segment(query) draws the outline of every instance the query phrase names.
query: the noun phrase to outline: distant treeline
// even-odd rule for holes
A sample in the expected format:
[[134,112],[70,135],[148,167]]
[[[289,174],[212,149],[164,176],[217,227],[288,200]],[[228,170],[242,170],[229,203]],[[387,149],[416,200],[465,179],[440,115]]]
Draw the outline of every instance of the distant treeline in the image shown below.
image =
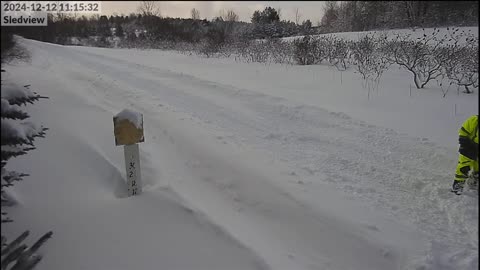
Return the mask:
[[126,16],[74,16],[63,14],[49,15],[47,27],[2,27],[5,31],[18,34],[28,38],[49,42],[65,44],[73,37],[80,38],[86,38],[94,36],[100,38],[99,45],[108,38],[117,37],[121,40],[133,42],[138,39],[151,42],[162,41],[197,43],[203,41],[221,43],[231,40],[277,38],[300,35],[352,31],[362,31],[386,29],[421,27],[464,26],[478,26],[478,1],[325,1],[323,16],[315,26],[308,20],[294,22],[282,20],[281,11],[267,6],[263,11],[258,10],[253,13],[250,22],[240,22],[235,12],[231,10],[211,20],[201,19],[198,10],[192,9],[192,19],[160,17],[160,12],[154,12],[154,3],[147,6],[143,0],[138,13],[133,13]]
[[[312,34],[315,33],[309,20],[300,25],[287,21],[280,21],[278,17],[273,20],[260,20],[254,23],[250,23],[237,21],[238,16],[229,18],[218,17],[212,20],[191,19],[162,17],[156,15],[136,14],[131,14],[127,16],[87,16],[74,17],[70,15],[48,15],[48,27],[11,27],[7,30],[25,37],[38,40],[63,44],[72,37],[85,38],[95,36],[102,38],[117,37],[127,40],[145,39],[152,41],[188,42],[196,43],[209,38],[221,39],[238,38],[254,39],[265,38],[279,38],[302,34]],[[270,12],[277,12],[272,8]]]
[[324,14],[321,21],[321,25],[329,32],[363,31],[401,28],[424,27],[467,26],[478,26],[478,15],[479,1],[326,1],[324,8]]

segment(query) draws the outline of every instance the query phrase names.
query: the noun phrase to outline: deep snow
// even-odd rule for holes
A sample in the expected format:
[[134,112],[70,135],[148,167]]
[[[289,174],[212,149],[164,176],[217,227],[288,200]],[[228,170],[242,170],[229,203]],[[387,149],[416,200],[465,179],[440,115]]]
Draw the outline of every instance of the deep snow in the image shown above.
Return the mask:
[[[1,226],[10,236],[29,228],[38,235],[52,229],[55,236],[44,246],[45,256],[38,269],[402,269],[478,269],[478,196],[457,196],[449,192],[457,157],[457,130],[464,119],[477,112],[478,94],[462,95],[452,92],[444,99],[439,89],[414,90],[409,96],[410,75],[403,70],[390,70],[385,75],[378,91],[368,99],[359,76],[351,71],[344,71],[341,82],[338,72],[325,66],[295,66],[237,63],[231,59],[207,59],[168,52],[71,47],[21,40],[32,54],[31,63],[17,63],[6,68],[8,81],[31,85],[38,93],[51,97],[27,108],[35,119],[49,128],[46,138],[37,140],[37,150],[8,164],[33,175],[13,188],[21,204],[9,212],[19,227]],[[114,143],[112,117],[124,108],[143,113],[146,142],[140,145],[144,194],[125,199],[123,150]]]

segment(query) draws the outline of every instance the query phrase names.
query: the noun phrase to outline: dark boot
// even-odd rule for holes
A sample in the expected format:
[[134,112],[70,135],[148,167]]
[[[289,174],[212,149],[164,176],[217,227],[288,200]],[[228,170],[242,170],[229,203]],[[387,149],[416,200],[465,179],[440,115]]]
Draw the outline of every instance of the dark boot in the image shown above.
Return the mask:
[[458,195],[461,195],[463,191],[465,181],[462,181],[454,180],[452,187],[451,193],[452,192]]

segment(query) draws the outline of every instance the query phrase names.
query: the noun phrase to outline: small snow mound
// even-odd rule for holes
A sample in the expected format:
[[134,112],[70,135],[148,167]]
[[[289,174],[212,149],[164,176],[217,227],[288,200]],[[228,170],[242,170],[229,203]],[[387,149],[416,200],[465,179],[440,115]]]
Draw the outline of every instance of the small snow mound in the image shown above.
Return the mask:
[[115,116],[116,120],[116,121],[127,120],[133,123],[138,129],[142,128],[143,124],[143,117],[141,113],[135,112],[128,109],[125,109],[123,110]]

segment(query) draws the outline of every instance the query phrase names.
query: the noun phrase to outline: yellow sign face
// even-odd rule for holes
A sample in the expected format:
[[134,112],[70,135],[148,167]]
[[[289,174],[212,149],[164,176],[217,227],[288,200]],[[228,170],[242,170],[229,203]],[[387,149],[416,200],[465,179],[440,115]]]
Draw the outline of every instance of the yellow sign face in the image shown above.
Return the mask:
[[115,141],[116,145],[129,145],[141,142],[144,142],[143,119],[142,120],[142,128],[136,128],[135,124],[126,119],[124,119],[117,121],[115,116],[114,118],[114,129]]

